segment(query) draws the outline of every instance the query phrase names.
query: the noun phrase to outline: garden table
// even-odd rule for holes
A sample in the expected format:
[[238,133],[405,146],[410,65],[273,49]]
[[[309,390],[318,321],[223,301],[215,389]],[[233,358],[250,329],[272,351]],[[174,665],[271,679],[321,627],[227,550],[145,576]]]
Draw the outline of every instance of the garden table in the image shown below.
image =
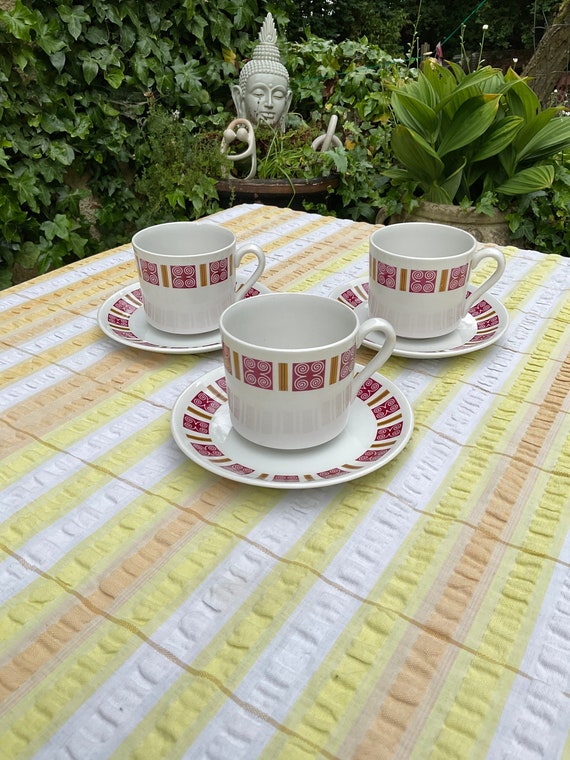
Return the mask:
[[[507,273],[493,289],[475,341],[452,349],[399,351],[381,371],[406,396],[413,410],[413,432],[393,457],[345,477],[341,467],[321,470],[290,474],[277,456],[273,483],[230,464],[226,476],[195,461],[173,440],[171,412],[182,392],[222,366],[220,349],[162,351],[129,332],[129,311],[104,331],[97,320],[101,305],[124,288],[132,313],[137,313],[129,287],[138,280],[132,251],[128,244],[49,273],[0,293],[1,462],[0,476],[0,757],[84,760],[107,758],[276,759],[505,758],[570,758],[570,259],[507,246]],[[239,242],[254,241],[267,251],[263,287],[355,298],[367,273],[368,224],[254,204],[227,209],[211,217],[235,232]],[[363,346],[358,358],[367,360],[371,349]]]

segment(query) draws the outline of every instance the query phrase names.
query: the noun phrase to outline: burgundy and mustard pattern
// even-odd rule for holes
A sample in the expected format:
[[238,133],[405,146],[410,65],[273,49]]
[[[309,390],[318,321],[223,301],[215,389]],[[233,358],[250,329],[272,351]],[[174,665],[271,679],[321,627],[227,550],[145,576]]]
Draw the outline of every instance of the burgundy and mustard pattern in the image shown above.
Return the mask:
[[[471,346],[478,349],[480,345],[494,341],[498,329],[502,328],[500,317],[495,308],[484,296],[483,297],[469,309],[469,314],[475,319],[475,334],[464,344],[461,340],[457,346],[442,349],[441,353],[463,353]],[[337,299],[351,308],[356,309],[368,303],[369,295],[369,287],[368,280],[362,280],[355,283],[338,295]],[[466,297],[468,297],[471,291],[467,290]]]
[[146,260],[138,256],[137,261],[140,279],[147,283],[168,288],[179,289],[192,289],[217,284],[225,281],[233,275],[233,256],[226,257],[207,263],[196,265],[160,265]]
[[[226,380],[223,372],[217,371],[206,379],[202,387],[190,392],[179,422],[187,442],[193,451],[193,458],[211,469],[236,473],[245,479],[259,482],[311,484],[324,481],[344,480],[351,474],[363,469],[375,469],[392,459],[406,443],[410,435],[412,424],[407,410],[408,404],[398,388],[380,375],[374,375],[363,383],[359,390],[355,403],[363,404],[373,423],[371,435],[363,438],[362,447],[350,461],[332,461],[328,469],[311,472],[283,472],[278,469],[282,459],[277,455],[274,459],[274,470],[264,471],[255,466],[255,453],[250,461],[239,461],[232,454],[229,446],[226,451],[224,435],[215,440],[215,416],[222,413],[228,402]],[[247,457],[247,444],[243,456]]]
[[354,345],[349,349],[339,355],[327,359],[304,362],[296,362],[286,363],[257,360],[230,349],[227,345],[223,344],[224,365],[227,372],[237,379],[250,386],[268,390],[287,391],[299,391],[318,390],[337,383],[352,375],[354,368],[356,349]]
[[371,257],[370,262],[372,279],[380,285],[393,290],[414,293],[438,293],[457,290],[465,285],[469,272],[469,265],[467,264],[442,270],[428,269],[423,270],[393,267]]

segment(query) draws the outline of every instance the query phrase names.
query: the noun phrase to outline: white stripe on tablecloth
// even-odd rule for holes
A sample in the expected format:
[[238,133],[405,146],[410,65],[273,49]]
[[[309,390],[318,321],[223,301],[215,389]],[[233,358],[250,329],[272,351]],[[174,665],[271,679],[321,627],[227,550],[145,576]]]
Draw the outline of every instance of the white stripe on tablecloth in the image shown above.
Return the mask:
[[570,733],[570,639],[568,635],[570,614],[570,535],[568,534],[557,561],[534,629],[529,639],[519,668],[536,680],[516,676],[488,753],[488,758],[507,758],[514,760],[560,760]]

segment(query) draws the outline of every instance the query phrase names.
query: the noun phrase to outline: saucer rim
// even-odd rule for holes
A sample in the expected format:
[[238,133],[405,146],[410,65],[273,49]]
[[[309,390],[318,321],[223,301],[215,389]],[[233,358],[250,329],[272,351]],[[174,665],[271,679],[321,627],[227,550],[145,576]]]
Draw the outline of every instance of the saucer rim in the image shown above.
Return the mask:
[[[99,327],[105,335],[120,345],[135,349],[153,353],[187,355],[185,354],[207,353],[222,349],[221,333],[219,329],[187,336],[196,339],[209,336],[216,342],[203,343],[196,346],[163,346],[152,343],[136,342],[122,338],[114,332],[107,323],[106,317],[113,303],[124,295],[140,288],[140,281],[136,280],[118,290],[110,296],[99,306],[97,314],[97,322]],[[271,290],[261,283],[257,282],[252,286],[259,290],[261,294],[271,293]],[[142,309],[142,303],[136,310]]]
[[[172,438],[180,450],[185,456],[203,469],[222,478],[247,485],[282,490],[292,490],[327,487],[351,481],[365,476],[385,466],[399,455],[408,444],[414,429],[415,419],[412,407],[405,394],[397,384],[379,372],[374,373],[371,377],[377,379],[391,394],[396,396],[402,410],[406,427],[398,441],[385,457],[366,463],[359,470],[346,471],[339,475],[327,479],[307,481],[269,481],[224,469],[201,456],[183,439],[180,419],[192,396],[216,380],[224,377],[224,367],[219,367],[206,373],[187,387],[178,397],[172,408],[170,425]],[[267,450],[274,454],[276,459],[287,450],[276,448]],[[244,449],[259,447],[242,438]],[[334,444],[336,438],[321,446]],[[356,398],[354,403],[368,404]],[[311,449],[304,449],[309,458]],[[356,369],[361,369],[361,365],[356,365]],[[317,445],[316,450],[323,448]],[[228,404],[227,398],[223,406]]]
[[[418,359],[449,358],[463,355],[481,350],[492,345],[502,337],[508,328],[509,320],[509,315],[506,308],[499,298],[489,293],[484,293],[476,303],[486,299],[495,310],[499,318],[499,325],[493,335],[486,341],[471,344],[465,343],[452,348],[419,350],[398,347],[398,337],[392,355],[397,357]],[[338,286],[329,293],[329,297],[338,300],[343,291],[358,285],[369,282],[367,277],[361,277]],[[362,345],[375,350],[379,349],[379,344],[375,342],[365,338]],[[406,338],[406,341],[422,342],[430,339],[418,339]],[[357,309],[343,300],[342,302],[354,311]]]

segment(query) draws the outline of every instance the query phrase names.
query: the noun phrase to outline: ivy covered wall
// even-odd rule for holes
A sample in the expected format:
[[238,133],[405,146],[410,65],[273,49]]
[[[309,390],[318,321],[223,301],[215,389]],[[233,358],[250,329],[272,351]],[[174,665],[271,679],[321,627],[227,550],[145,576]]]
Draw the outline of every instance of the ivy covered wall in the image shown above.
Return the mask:
[[228,97],[227,81],[236,74],[236,60],[248,53],[250,40],[256,38],[267,7],[257,0],[216,0],[214,14],[210,0],[95,0],[83,4],[65,0],[47,4],[44,0],[0,0],[0,286],[9,284],[12,270],[32,268],[44,270],[126,240],[139,212],[129,177],[141,143],[140,134],[142,120],[150,102],[159,102],[167,109],[182,109],[192,119],[214,121]]

